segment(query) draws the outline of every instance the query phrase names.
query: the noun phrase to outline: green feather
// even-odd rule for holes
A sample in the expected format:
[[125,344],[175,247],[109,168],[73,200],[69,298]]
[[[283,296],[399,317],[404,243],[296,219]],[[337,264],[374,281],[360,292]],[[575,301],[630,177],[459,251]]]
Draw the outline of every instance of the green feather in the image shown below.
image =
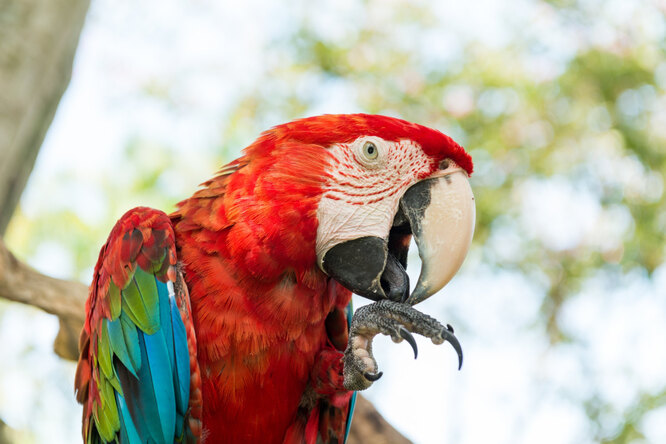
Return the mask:
[[121,310],[121,302],[120,289],[114,284],[112,279],[109,284],[108,296],[109,300],[111,316],[111,320],[116,320],[120,314]]
[[111,378],[109,380],[110,383],[116,391],[122,395],[123,393],[119,378],[117,374],[116,368],[114,365],[113,370],[113,374]]
[[95,404],[93,408],[93,417],[94,417],[97,430],[99,433],[101,438],[107,442],[112,442],[115,437],[115,432],[112,428],[111,422],[107,416],[106,410],[103,405]]
[[160,258],[156,260],[151,261],[151,270],[148,271],[150,271],[152,275],[159,274],[160,270],[162,269],[165,262],[166,257],[167,253],[167,249],[164,249],[164,251]]
[[154,334],[159,328],[159,324],[158,295],[153,276],[149,274],[137,267],[136,271],[131,281],[127,287],[122,290],[122,303],[123,309],[134,323],[143,331],[149,334]]
[[157,313],[157,320],[156,318],[158,329],[159,327],[159,311],[158,309],[159,305],[158,291],[154,275],[150,274],[139,268],[137,268],[134,279],[142,296],[142,299],[147,311]]
[[100,368],[103,374],[106,378],[110,378],[113,375],[111,355],[111,350],[106,322],[108,322],[105,318],[102,322],[102,327],[98,333],[98,340],[97,357]]
[[101,378],[99,385],[99,391],[102,409],[106,409],[112,405],[115,407],[115,397],[112,385],[109,382],[107,378]]
[[116,403],[114,390],[110,382],[107,380],[102,379],[100,395],[102,402],[102,416],[103,420],[111,431],[114,437],[120,426],[120,420]]
[[133,324],[129,316],[124,313],[119,318],[121,323],[125,344],[128,351],[130,360],[135,374],[139,371],[142,361],[136,324]]
[[[114,354],[117,356],[122,363],[136,377],[136,372],[125,341],[121,319],[119,318],[115,320],[107,323],[110,344]],[[118,391],[122,393],[119,389]]]
[[133,266],[129,265],[131,266],[125,266],[124,268],[127,272],[127,279],[122,285],[118,284],[116,285],[123,290],[131,283],[135,273],[135,270],[139,268],[137,265]]
[[122,310],[130,319],[134,324],[140,327],[144,324],[140,321],[147,319],[147,315],[145,312],[145,308],[141,300],[141,296],[135,281],[132,279],[122,291]]

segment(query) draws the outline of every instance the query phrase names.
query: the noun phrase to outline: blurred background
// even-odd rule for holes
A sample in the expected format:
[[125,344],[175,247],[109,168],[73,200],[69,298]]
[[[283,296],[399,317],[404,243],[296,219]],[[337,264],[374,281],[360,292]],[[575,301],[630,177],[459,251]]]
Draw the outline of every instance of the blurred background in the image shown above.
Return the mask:
[[[466,353],[462,372],[457,372],[453,350],[419,340],[420,356],[415,362],[409,346],[378,338],[375,354],[386,376],[365,393],[390,423],[416,443],[666,443],[666,208],[663,188],[666,166],[666,3],[662,0],[471,0],[466,2],[397,0],[330,1],[92,0],[80,38],[71,81],[59,105],[27,185],[3,239],[11,251],[43,273],[89,284],[99,249],[116,219],[132,206],[147,205],[169,211],[266,128],[292,119],[322,113],[370,112],[397,116],[439,129],[466,147],[476,163],[472,181],[478,216],[473,248],[457,278],[420,308],[454,327]],[[9,426],[8,440],[19,443],[80,442],[80,409],[73,397],[74,364],[58,358],[51,350],[58,319],[26,306],[0,301],[0,419]],[[0,1],[0,27],[16,13],[19,2]],[[412,257],[410,271],[418,274],[418,257]]]

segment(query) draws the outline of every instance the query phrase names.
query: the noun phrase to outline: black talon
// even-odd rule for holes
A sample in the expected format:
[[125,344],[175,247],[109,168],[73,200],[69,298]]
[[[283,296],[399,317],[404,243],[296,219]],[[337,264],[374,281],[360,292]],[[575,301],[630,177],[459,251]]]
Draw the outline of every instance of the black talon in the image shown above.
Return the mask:
[[449,324],[446,325],[448,331],[453,334],[454,332],[454,328]]
[[414,352],[414,358],[417,359],[418,354],[418,350],[416,342],[413,336],[404,326],[400,326],[399,331],[400,336],[408,342],[411,346]]
[[374,374],[366,372],[363,373],[363,376],[369,381],[374,382],[378,380],[383,376],[383,371],[382,373],[381,371],[375,374]]
[[442,331],[442,335],[444,340],[448,341],[453,347],[457,353],[459,360],[459,365],[458,370],[460,370],[462,366],[463,360],[463,354],[461,346],[459,342],[455,336],[452,332],[452,328],[448,330],[449,325],[447,325],[447,329]]

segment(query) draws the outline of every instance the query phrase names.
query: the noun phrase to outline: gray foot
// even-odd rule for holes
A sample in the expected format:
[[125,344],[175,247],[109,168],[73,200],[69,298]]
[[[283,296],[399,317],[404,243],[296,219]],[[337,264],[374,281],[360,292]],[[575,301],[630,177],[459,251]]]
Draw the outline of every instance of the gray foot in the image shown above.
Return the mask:
[[405,340],[412,346],[416,359],[418,351],[412,332],[430,338],[436,345],[448,341],[457,352],[459,360],[459,370],[462,365],[463,356],[461,347],[450,325],[444,326],[435,319],[418,311],[408,304],[387,300],[383,300],[360,308],[354,312],[352,319],[348,345],[343,357],[344,367],[344,387],[349,390],[364,390],[381,377],[383,373],[378,371],[377,363],[372,353],[372,341],[375,336],[380,333],[391,337],[394,342],[398,343]]

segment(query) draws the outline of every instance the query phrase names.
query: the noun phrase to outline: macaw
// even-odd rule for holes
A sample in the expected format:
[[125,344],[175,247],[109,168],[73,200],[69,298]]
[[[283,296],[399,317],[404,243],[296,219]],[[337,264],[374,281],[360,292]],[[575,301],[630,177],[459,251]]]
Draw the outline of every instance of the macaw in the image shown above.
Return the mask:
[[[83,404],[83,437],[87,443],[161,443],[174,442],[241,443],[343,443],[349,431],[355,391],[366,389],[381,376],[371,348],[373,338],[381,332],[397,342],[407,340],[417,353],[413,333],[424,335],[436,343],[451,342],[462,365],[462,351],[452,329],[412,307],[440,290],[458,270],[468,250],[474,229],[474,200],[468,180],[473,167],[471,158],[461,146],[439,131],[391,117],[362,114],[316,116],[270,128],[190,197],[180,203],[172,214],[145,207],[130,209],[115,225],[100,252],[88,298],[75,382],[78,401]],[[405,269],[410,241],[413,236],[423,263],[419,280],[411,294]],[[375,301],[352,314],[350,301],[352,292]]]

